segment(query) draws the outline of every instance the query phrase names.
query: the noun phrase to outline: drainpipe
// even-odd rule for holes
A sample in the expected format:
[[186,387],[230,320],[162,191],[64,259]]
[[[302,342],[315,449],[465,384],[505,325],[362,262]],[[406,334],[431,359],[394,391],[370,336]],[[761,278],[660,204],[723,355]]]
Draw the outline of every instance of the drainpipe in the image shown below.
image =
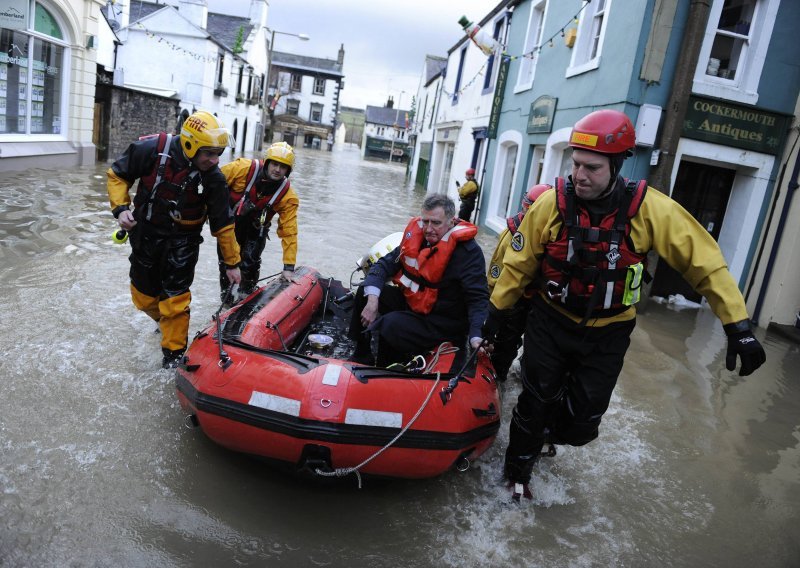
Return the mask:
[[773,245],[771,249],[764,276],[759,292],[752,319],[753,324],[757,326],[760,313],[766,292],[768,288],[777,253],[778,253],[786,221],[791,205],[794,194],[800,184],[798,184],[798,177],[800,174],[800,152],[795,159],[795,164],[788,185],[788,189],[782,209],[775,236]]

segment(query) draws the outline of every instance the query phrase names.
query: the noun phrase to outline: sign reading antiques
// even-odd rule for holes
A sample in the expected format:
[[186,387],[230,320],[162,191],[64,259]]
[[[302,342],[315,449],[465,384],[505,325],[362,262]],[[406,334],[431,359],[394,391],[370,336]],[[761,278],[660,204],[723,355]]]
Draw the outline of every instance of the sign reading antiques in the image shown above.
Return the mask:
[[489,121],[487,138],[492,139],[496,138],[499,119],[504,91],[508,75],[510,60],[508,56],[503,56],[498,72]]
[[548,133],[552,131],[553,119],[558,99],[547,95],[542,95],[531,103],[527,128],[527,134],[544,133]]
[[683,136],[704,141],[750,150],[767,154],[776,155],[781,148],[788,125],[788,116],[718,100],[692,96],[689,100],[689,104],[683,126]]

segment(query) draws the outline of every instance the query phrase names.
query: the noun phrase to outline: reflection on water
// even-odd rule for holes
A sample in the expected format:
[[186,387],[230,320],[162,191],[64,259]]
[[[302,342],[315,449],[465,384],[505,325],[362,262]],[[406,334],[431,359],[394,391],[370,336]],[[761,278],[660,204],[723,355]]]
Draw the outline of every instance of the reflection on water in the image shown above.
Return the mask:
[[[759,331],[769,362],[752,377],[742,378],[724,370],[725,337],[709,310],[676,312],[652,303],[640,320],[599,440],[582,448],[559,448],[558,457],[541,461],[535,472],[535,502],[530,506],[511,506],[499,478],[508,420],[519,386],[514,374],[504,387],[504,424],[495,446],[468,471],[412,483],[369,480],[360,491],[352,478],[335,485],[313,484],[276,473],[260,463],[215,446],[198,431],[185,429],[171,374],[160,370],[159,338],[152,323],[131,306],[127,284],[128,248],[110,242],[114,222],[107,210],[104,165],[58,172],[30,171],[0,180],[0,307],[4,329],[0,367],[0,566],[193,566],[197,565],[290,566],[618,566],[790,566],[800,558],[800,399],[798,346]],[[291,182],[301,196],[299,261],[346,282],[357,258],[385,234],[401,230],[425,197],[406,180],[402,165],[361,161],[355,149],[332,152],[300,151]],[[217,306],[217,270],[213,239],[207,233],[193,290],[192,333],[204,326]],[[264,257],[265,275],[281,267],[280,243],[273,235]],[[496,237],[482,234],[478,239],[490,255]]]

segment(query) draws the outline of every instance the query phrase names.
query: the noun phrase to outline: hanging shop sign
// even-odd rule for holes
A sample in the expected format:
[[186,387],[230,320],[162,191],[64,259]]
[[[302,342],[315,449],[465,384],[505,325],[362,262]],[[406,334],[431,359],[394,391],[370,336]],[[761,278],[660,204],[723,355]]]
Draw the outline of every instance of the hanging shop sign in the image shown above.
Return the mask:
[[682,135],[686,137],[768,154],[775,155],[781,150],[786,132],[789,125],[790,116],[736,104],[721,100],[692,96],[689,100],[689,104],[684,122]]
[[554,97],[546,95],[542,95],[531,103],[527,127],[527,134],[544,133],[549,133],[552,129],[554,115],[558,99]]
[[492,140],[496,138],[505,86],[507,81],[510,59],[509,57],[503,57],[498,72],[496,83],[495,92],[493,98],[488,127],[488,138]]
[[29,16],[29,0],[0,0],[0,28],[13,29],[27,29]]

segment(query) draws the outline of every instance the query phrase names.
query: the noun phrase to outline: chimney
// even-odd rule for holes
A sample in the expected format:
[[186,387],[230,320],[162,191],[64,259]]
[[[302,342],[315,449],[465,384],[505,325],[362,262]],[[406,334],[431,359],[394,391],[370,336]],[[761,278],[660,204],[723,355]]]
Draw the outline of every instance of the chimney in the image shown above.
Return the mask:
[[344,55],[344,48],[342,43],[341,45],[338,54],[337,62],[340,67],[344,66],[343,65]]
[[178,8],[181,15],[193,24],[198,27],[205,30],[207,26],[208,7],[206,0],[180,0]]
[[386,108],[391,109],[393,108],[393,97],[390,95],[388,98],[386,105]]
[[252,25],[257,28],[266,27],[268,8],[267,0],[251,0],[250,5],[249,18]]

